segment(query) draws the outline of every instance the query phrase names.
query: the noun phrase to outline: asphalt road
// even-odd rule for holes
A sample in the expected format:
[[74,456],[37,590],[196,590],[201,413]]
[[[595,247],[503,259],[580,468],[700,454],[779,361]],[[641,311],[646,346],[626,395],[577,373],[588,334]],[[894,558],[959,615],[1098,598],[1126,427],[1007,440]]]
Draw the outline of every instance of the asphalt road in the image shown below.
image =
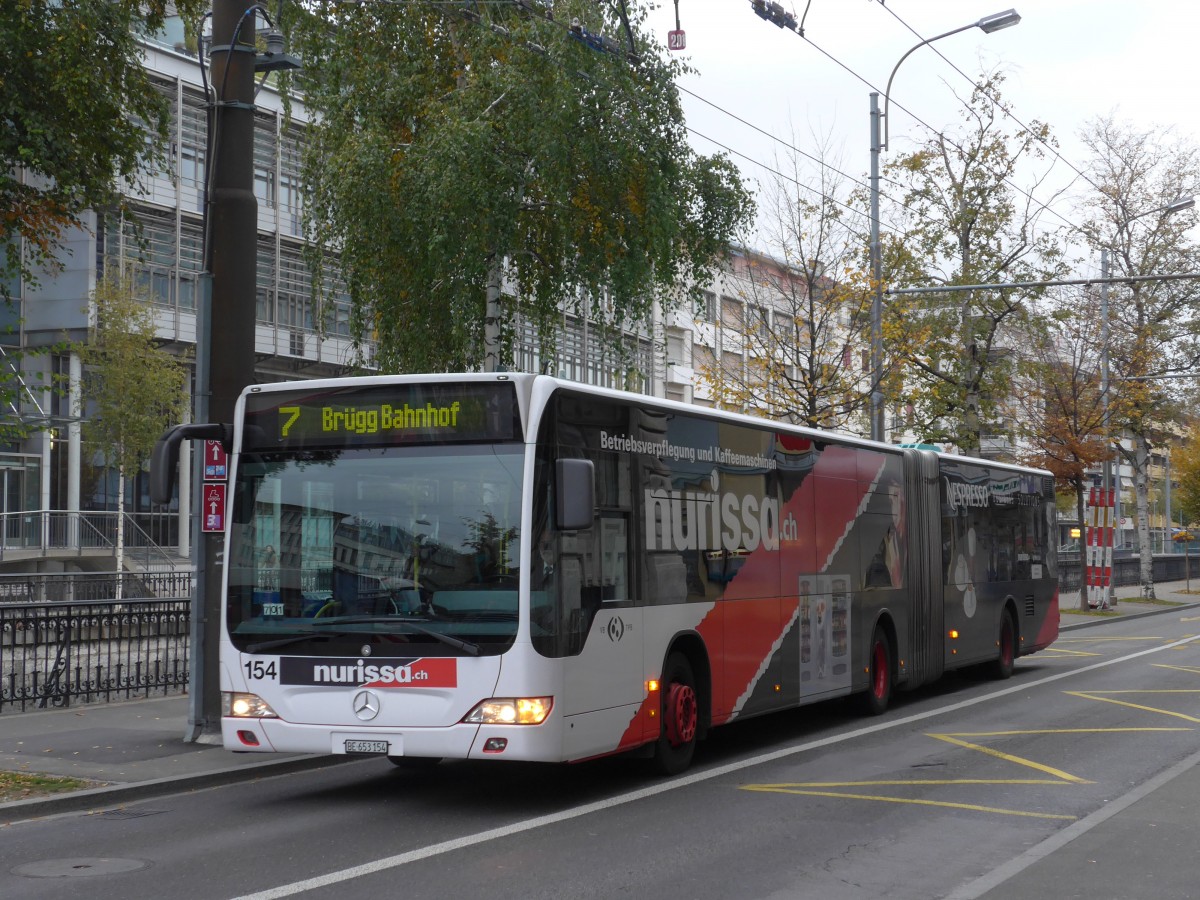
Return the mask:
[[[379,759],[143,801],[94,815],[67,814],[0,829],[0,897],[189,898],[269,897],[344,898],[710,898],[915,898],[979,896],[971,890],[1033,848],[1198,752],[1200,741],[1200,641],[1188,616],[1164,615],[1067,632],[1052,649],[1022,661],[1006,683],[953,675],[935,688],[899,696],[893,710],[879,719],[860,719],[848,703],[825,704],[717,730],[687,775],[663,781],[623,758],[576,766],[445,763],[423,774],[406,773]],[[1187,856],[1154,865],[1195,868]]]

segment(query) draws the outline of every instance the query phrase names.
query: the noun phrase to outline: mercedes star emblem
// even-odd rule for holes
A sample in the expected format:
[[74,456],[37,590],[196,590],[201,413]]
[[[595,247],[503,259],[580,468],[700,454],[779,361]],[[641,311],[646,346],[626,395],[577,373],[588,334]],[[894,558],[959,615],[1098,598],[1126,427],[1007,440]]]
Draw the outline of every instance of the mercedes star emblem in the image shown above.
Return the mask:
[[368,721],[373,719],[378,715],[380,708],[380,700],[374,692],[367,690],[361,690],[354,695],[352,702],[352,709],[357,718],[362,721]]

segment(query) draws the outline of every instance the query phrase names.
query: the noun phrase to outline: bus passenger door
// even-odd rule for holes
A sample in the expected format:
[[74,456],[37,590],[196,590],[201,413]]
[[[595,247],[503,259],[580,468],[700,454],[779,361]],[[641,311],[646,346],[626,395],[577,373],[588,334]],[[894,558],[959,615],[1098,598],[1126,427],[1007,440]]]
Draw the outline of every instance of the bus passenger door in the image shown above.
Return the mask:
[[563,537],[563,589],[568,605],[578,603],[577,619],[584,628],[580,653],[566,662],[564,713],[566,724],[564,744],[569,759],[613,751],[644,698],[641,609],[632,605],[629,588],[629,533],[627,516],[601,513],[591,530]]

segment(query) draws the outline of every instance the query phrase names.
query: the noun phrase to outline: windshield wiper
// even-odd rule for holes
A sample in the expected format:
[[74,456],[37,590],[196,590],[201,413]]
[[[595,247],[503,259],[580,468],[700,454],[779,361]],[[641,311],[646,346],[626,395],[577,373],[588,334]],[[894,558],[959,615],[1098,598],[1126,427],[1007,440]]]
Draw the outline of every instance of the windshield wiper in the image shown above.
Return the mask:
[[245,652],[254,653],[302,642],[315,638],[327,639],[333,636],[331,632],[318,633],[312,632],[253,643],[246,646]]
[[[330,625],[361,624],[390,624],[403,623],[419,633],[456,648],[472,656],[480,656],[480,647],[473,642],[465,641],[423,626],[418,621],[408,617],[390,616],[349,616],[330,621]],[[321,623],[313,622],[313,626],[317,628]]]

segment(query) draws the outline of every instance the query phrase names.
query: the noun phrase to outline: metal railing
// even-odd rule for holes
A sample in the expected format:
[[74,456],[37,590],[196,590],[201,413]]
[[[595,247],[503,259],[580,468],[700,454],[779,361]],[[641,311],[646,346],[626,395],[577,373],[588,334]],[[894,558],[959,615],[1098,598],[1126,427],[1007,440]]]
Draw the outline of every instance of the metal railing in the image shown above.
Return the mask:
[[183,692],[189,680],[189,639],[191,602],[187,599],[125,601],[121,603],[0,603],[0,711],[67,707],[74,702],[86,703],[141,698]]
[[118,596],[128,599],[173,599],[190,597],[194,591],[194,573],[190,571],[172,571],[168,572],[118,573],[113,572],[95,573],[32,573],[0,574],[0,604],[66,602],[89,603],[112,601]]
[[[1153,559],[1153,579],[1154,583],[1184,581],[1186,577],[1197,577],[1200,573],[1200,561],[1195,554],[1188,559],[1182,553],[1174,554],[1155,555]],[[1059,587],[1060,595],[1079,592],[1082,586],[1083,566],[1078,553],[1072,554],[1059,554]],[[1139,556],[1116,557],[1113,561],[1113,586],[1139,585],[1141,578]]]
[[175,569],[182,561],[165,550],[163,546],[175,546],[178,542],[177,515],[169,513],[124,513],[96,511],[30,510],[0,514],[0,562],[10,557],[29,558],[58,556],[108,555],[115,552],[118,526],[122,529],[126,556],[147,569],[155,565]]

